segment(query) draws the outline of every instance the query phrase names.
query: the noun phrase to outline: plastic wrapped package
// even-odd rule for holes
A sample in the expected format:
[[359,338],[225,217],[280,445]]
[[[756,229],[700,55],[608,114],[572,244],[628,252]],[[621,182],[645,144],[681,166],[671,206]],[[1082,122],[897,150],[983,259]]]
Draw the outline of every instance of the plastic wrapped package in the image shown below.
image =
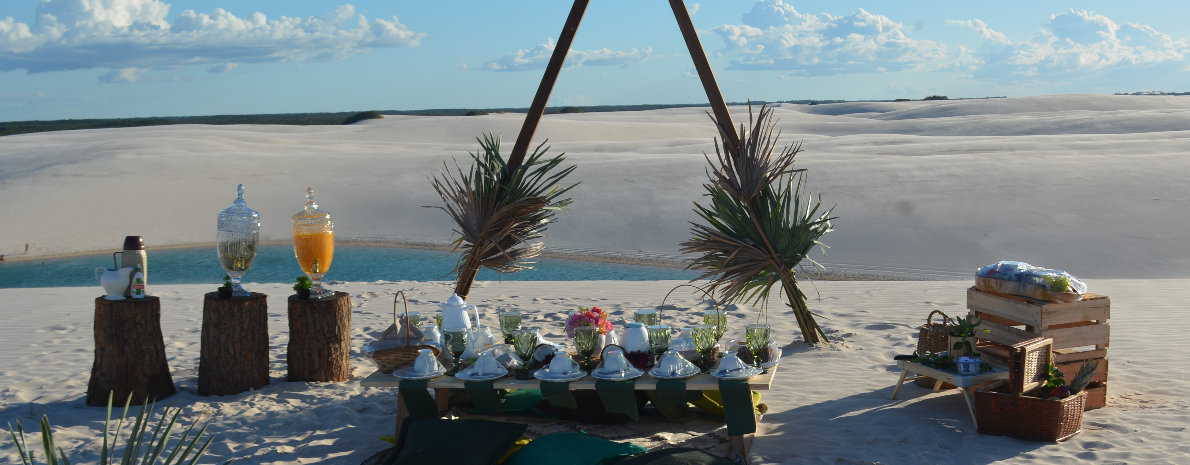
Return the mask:
[[1038,300],[1065,303],[1079,301],[1086,292],[1087,287],[1083,282],[1066,272],[1033,266],[1027,263],[1014,261],[1002,261],[980,268],[976,274],[976,288],[981,291],[1027,297]]

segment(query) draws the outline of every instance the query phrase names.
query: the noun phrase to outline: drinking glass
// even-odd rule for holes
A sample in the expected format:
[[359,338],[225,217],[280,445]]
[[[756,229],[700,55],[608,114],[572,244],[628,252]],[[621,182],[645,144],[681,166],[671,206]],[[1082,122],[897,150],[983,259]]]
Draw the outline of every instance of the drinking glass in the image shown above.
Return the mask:
[[435,313],[435,318],[437,325],[437,327],[442,328],[442,325],[443,317],[440,311]]
[[649,338],[650,347],[658,359],[660,358],[669,347],[671,334],[671,329],[669,325],[652,325],[647,327]]
[[583,358],[583,370],[590,370],[591,364],[591,358],[596,348],[599,338],[599,334],[598,330],[592,327],[581,327],[575,329],[575,343],[576,349]]
[[237,196],[232,205],[218,213],[217,234],[217,252],[222,267],[232,282],[233,296],[249,296],[252,294],[241,287],[240,280],[252,265],[256,255],[260,228],[259,213],[247,206],[243,198],[244,187],[241,183],[237,188]]
[[516,376],[519,379],[532,379],[529,367],[532,362],[534,353],[538,343],[537,332],[533,330],[519,329],[511,332],[512,343],[517,355],[523,361],[521,369],[517,371]]
[[420,312],[408,312],[408,320],[409,324],[413,327],[420,327]]
[[770,333],[771,329],[770,325],[764,324],[748,324],[746,327],[746,341],[748,350],[752,353],[753,357],[754,366],[760,368],[760,354],[766,350],[770,340]]
[[691,333],[694,344],[701,357],[700,367],[703,373],[709,372],[710,369],[714,362],[712,359],[713,352],[716,342],[714,335],[715,329],[713,326],[705,324],[693,325]]
[[658,324],[657,310],[639,310],[634,312],[634,321],[644,324],[646,327],[656,325]]
[[453,376],[460,370],[461,366],[460,356],[465,352],[467,343],[467,330],[464,328],[460,329],[452,329],[444,332],[444,343],[451,354],[453,359],[453,364],[452,369],[446,374]]
[[727,316],[726,311],[717,309],[716,310],[708,311],[703,314],[704,323],[713,327],[715,341],[720,340],[725,333],[726,329],[726,320]]
[[332,263],[334,252],[334,235],[332,218],[330,214],[319,209],[313,198],[312,188],[307,188],[307,202],[302,211],[293,216],[292,221],[295,256],[301,268],[313,283],[310,293],[311,298],[321,298],[333,296],[334,292],[322,287],[321,282],[325,273],[329,271]]
[[501,331],[504,336],[505,343],[512,343],[511,333],[515,332],[521,328],[522,319],[522,315],[520,312],[512,311],[500,313],[498,318]]

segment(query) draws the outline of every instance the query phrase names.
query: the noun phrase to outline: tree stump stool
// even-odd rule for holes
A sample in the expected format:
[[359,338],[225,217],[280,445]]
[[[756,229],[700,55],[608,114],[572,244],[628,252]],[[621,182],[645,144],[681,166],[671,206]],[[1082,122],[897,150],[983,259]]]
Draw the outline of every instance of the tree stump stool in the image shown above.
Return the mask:
[[290,340],[287,349],[288,381],[342,382],[348,380],[350,372],[351,307],[349,293],[335,292],[333,297],[321,299],[302,299],[295,295],[288,297],[288,309]]
[[215,292],[205,294],[202,325],[198,389],[199,395],[230,395],[267,386],[269,382],[269,348],[267,318],[267,294],[253,293],[249,296],[220,299]]
[[110,395],[114,404],[123,404],[131,393],[132,405],[139,405],[147,401],[159,401],[176,393],[166,358],[160,324],[161,311],[159,297],[147,296],[140,299],[110,300],[100,297],[95,300],[94,333],[95,346],[94,359],[85,402],[91,406],[107,406]]

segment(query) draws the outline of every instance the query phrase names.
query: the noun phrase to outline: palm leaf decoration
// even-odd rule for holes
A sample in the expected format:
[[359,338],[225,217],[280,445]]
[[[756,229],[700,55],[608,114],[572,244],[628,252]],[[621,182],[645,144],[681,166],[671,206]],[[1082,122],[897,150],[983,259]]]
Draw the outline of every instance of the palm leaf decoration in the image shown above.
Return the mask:
[[510,168],[500,152],[501,138],[488,132],[479,141],[482,152],[468,154],[474,159],[470,170],[466,172],[455,162],[455,176],[447,165],[441,176],[432,178],[431,183],[444,202],[445,207],[429,207],[445,210],[458,226],[452,231],[460,237],[452,241],[453,251],[463,250],[454,270],[458,280],[455,293],[466,299],[477,272],[483,267],[502,273],[512,273],[533,268],[530,260],[539,255],[544,248],[544,243],[531,241],[545,237],[545,231],[557,211],[567,209],[572,202],[570,198],[560,198],[577,184],[564,187],[560,185],[564,178],[574,171],[576,166],[558,169],[565,159],[564,154],[547,159],[545,142],[539,145],[521,166]]
[[716,142],[716,160],[707,157],[709,183],[704,185],[710,201],[704,205],[695,201],[695,211],[704,223],[691,223],[693,238],[681,243],[683,253],[697,254],[689,267],[705,271],[694,281],[709,279],[702,289],[719,297],[723,303],[741,302],[760,305],[760,317],[767,317],[767,302],[773,287],[779,284],[789,302],[805,341],[811,344],[818,344],[825,336],[806,304],[806,296],[797,283],[797,269],[804,269],[803,259],[821,271],[821,265],[806,256],[813,246],[822,245],[818,239],[831,230],[831,209],[820,213],[821,203],[813,201],[806,187],[805,169],[793,169],[795,155],[801,151],[800,143],[789,144],[777,152],[778,132],[774,134],[776,124],[772,119],[772,110],[765,105],[753,123],[750,104],[749,130],[740,125],[739,146],[735,147],[727,142],[730,138],[719,124],[720,137]]

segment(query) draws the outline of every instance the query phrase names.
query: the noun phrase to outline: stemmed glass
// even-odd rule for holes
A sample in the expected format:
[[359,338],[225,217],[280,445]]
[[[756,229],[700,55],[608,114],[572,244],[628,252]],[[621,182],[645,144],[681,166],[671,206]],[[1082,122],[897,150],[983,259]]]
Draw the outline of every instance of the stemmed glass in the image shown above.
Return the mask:
[[705,324],[713,327],[714,331],[714,340],[717,342],[722,338],[726,330],[726,321],[727,315],[725,310],[716,309],[715,310],[704,312],[703,317]]
[[644,324],[646,327],[656,325],[658,324],[658,316],[656,310],[639,310],[634,312],[634,321]]
[[714,327],[706,324],[693,325],[691,333],[695,346],[701,357],[701,371],[706,374],[714,363],[712,350],[715,346],[716,340],[714,337]]
[[436,323],[438,328],[442,328],[443,317],[440,311],[435,313],[435,317]]
[[453,361],[453,365],[451,370],[446,374],[453,376],[460,370],[461,366],[460,356],[465,352],[467,343],[467,329],[460,328],[448,330],[444,332],[444,344],[452,355]]
[[597,329],[593,327],[583,327],[574,329],[575,337],[575,345],[578,352],[583,358],[583,370],[590,370],[591,366],[591,359],[596,348],[599,337],[599,333]]
[[669,325],[652,325],[647,327],[649,338],[650,347],[658,359],[662,356],[669,347],[671,334],[671,329]]
[[499,315],[499,321],[500,329],[504,337],[505,344],[506,343],[512,344],[512,339],[511,334],[521,328],[522,318],[522,313],[514,311],[510,311],[508,312],[501,312]]
[[534,353],[538,343],[538,337],[536,331],[525,329],[518,329],[511,332],[512,343],[517,355],[523,361],[521,369],[516,372],[516,379],[533,379],[529,367],[532,362]]
[[420,312],[408,312],[408,323],[413,327],[420,327]]
[[766,350],[770,340],[770,333],[771,329],[770,325],[764,324],[748,324],[746,327],[746,341],[748,350],[752,353],[753,357],[754,366],[760,368],[760,354]]

